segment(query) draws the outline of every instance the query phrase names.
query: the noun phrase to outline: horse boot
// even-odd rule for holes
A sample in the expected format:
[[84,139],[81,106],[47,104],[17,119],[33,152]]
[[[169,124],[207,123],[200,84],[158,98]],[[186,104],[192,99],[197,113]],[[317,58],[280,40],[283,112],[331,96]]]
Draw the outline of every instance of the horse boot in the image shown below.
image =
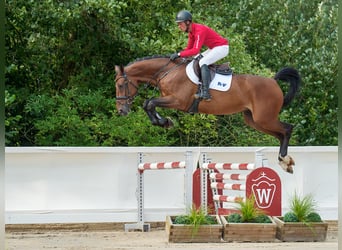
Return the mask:
[[201,94],[200,98],[204,99],[206,101],[210,101],[211,99],[211,97],[209,91],[209,86],[211,78],[210,73],[210,69],[209,71],[208,65],[205,64],[201,66],[202,86],[201,84]]

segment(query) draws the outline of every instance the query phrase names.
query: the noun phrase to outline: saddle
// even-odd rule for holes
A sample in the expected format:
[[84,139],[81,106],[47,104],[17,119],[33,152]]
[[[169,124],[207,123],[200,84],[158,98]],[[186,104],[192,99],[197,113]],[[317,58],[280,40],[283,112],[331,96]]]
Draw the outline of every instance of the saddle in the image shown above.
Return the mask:
[[[209,67],[211,79],[213,79],[216,73],[223,75],[230,75],[233,73],[231,68],[229,66],[229,62],[222,64],[214,64],[207,66]],[[201,81],[201,72],[199,64],[199,60],[204,56],[200,55],[194,59],[193,68],[195,73]]]
[[[233,71],[232,70],[229,66],[229,62],[219,65],[217,64],[209,65],[210,74],[211,82],[213,78],[214,79],[216,73],[223,75],[232,75]],[[193,61],[193,70],[200,82],[202,81],[201,78],[201,72],[199,64],[199,60],[204,56],[200,55],[199,56],[195,58],[192,60],[188,60],[189,62]],[[188,111],[191,115],[192,114],[198,113],[198,107],[201,100],[202,99],[197,99],[195,98],[193,102]],[[198,94],[199,94],[201,90],[200,89],[200,85],[198,85],[197,95]]]

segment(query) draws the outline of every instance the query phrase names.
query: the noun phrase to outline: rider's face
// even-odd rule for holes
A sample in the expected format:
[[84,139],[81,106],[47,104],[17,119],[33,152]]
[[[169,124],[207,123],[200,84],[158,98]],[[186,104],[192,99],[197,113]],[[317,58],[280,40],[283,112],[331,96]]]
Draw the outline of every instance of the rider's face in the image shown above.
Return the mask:
[[184,32],[187,30],[187,26],[185,22],[178,22],[177,24],[179,29]]

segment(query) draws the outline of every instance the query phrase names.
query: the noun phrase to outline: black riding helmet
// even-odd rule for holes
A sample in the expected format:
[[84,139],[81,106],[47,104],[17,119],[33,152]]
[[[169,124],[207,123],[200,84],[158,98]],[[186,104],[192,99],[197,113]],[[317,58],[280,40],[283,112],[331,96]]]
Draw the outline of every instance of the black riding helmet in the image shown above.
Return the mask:
[[185,10],[181,10],[183,11],[179,11],[176,17],[176,21],[177,23],[179,22],[192,21],[192,15],[189,11]]

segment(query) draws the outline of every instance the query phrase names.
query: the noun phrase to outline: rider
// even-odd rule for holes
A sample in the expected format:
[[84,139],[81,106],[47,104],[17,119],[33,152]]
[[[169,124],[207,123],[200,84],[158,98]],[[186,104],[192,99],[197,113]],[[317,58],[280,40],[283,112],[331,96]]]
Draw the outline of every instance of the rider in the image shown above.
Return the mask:
[[170,57],[171,60],[174,60],[179,57],[187,57],[194,56],[200,53],[202,47],[203,45],[209,48],[201,54],[204,56],[200,59],[199,64],[201,71],[202,82],[201,87],[201,91],[200,95],[195,94],[195,98],[201,98],[205,100],[210,101],[211,97],[209,93],[210,75],[208,66],[227,56],[229,52],[229,45],[228,40],[224,38],[212,29],[205,25],[192,22],[192,15],[188,10],[183,10],[178,13],[176,17],[176,21],[180,30],[184,32],[188,33],[188,42],[187,47],[183,50],[177,53],[172,54]]

